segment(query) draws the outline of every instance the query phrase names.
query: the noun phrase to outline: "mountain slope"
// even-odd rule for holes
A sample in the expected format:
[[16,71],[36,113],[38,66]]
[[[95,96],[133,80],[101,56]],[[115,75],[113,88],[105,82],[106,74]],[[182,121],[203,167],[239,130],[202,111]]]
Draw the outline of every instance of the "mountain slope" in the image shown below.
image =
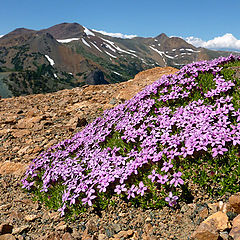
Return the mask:
[[4,85],[3,97],[55,91],[66,88],[70,88],[80,86],[86,84],[103,84],[121,82],[130,79],[140,71],[158,66],[170,66],[179,68],[184,65],[199,60],[208,60],[220,56],[227,56],[230,52],[223,52],[213,51],[202,48],[197,48],[189,44],[181,38],[171,37],[161,34],[154,38],[147,38],[137,37],[130,39],[125,39],[110,37],[89,29],[77,23],[63,23],[38,31],[21,28],[13,31],[0,38],[0,84]]

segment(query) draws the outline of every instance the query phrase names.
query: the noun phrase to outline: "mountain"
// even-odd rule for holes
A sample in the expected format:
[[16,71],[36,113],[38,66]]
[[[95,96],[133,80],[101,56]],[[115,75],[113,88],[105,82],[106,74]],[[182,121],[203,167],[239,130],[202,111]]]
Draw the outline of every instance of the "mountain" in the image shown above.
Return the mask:
[[86,84],[102,84],[122,82],[132,78],[137,72],[159,66],[161,67],[170,66],[179,68],[193,61],[208,60],[221,56],[227,56],[230,52],[218,51],[214,51],[202,48],[197,48],[178,37],[169,37],[163,33],[155,37],[144,38],[142,37],[137,37],[130,39],[125,39],[107,36],[76,23],[63,23],[38,31],[23,28],[19,28],[3,36],[0,40],[0,87],[0,96],[5,97],[16,96],[30,94],[52,92],[63,89],[77,87]]

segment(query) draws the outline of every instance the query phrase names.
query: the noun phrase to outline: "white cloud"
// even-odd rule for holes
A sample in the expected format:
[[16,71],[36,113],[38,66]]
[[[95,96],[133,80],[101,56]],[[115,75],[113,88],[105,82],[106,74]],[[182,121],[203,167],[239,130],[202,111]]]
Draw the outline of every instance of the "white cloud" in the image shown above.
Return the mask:
[[191,44],[197,47],[202,47],[212,49],[225,49],[240,50],[240,40],[239,40],[230,33],[226,33],[225,35],[211,39],[212,40],[205,41],[199,38],[193,36],[185,38],[186,41]]
[[0,35],[0,39],[1,38],[5,35]]
[[98,32],[104,35],[110,36],[113,37],[128,39],[130,39],[138,36],[136,35],[130,35],[119,33],[110,33],[100,30],[98,30],[92,29],[92,31]]

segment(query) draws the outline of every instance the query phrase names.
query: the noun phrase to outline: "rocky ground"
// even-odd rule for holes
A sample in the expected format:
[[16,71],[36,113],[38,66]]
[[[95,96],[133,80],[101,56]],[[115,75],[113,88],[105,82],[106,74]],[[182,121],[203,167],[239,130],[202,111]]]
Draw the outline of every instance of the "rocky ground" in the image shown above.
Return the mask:
[[98,240],[111,239],[150,239],[199,239],[240,239],[240,195],[226,196],[220,199],[210,199],[201,189],[191,188],[195,199],[190,203],[181,203],[176,210],[166,207],[161,210],[143,210],[116,199],[116,206],[111,206],[98,214],[92,209],[82,215],[75,221],[63,221],[58,212],[47,209],[43,204],[33,201],[31,194],[21,191],[20,182],[29,163],[44,150],[64,139],[69,138],[98,116],[105,110],[129,99],[145,86],[153,82],[164,74],[174,73],[177,69],[169,68],[157,68],[140,73],[131,81],[112,85],[90,86],[61,91],[51,94],[41,94],[0,100],[0,235],[0,239],[16,239],[21,240],[40,239],[45,240],[94,239]]

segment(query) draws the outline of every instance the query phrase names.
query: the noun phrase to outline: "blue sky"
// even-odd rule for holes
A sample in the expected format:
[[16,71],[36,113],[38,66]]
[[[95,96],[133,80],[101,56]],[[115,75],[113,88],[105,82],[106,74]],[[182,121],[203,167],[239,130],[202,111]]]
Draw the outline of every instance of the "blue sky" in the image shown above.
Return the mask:
[[239,23],[240,23],[240,0],[203,0],[199,1],[191,0],[171,0],[167,1],[155,0],[123,0],[119,1],[113,0],[44,0],[37,1],[31,0],[3,0],[1,4],[0,13],[0,35],[5,34],[19,27],[23,27],[37,30],[49,27],[62,22],[77,22],[91,29],[103,30],[109,32],[118,32],[126,34],[133,34],[145,37],[153,37],[163,32],[170,36],[181,36],[185,38],[192,36],[200,38],[206,41],[230,32],[236,39],[240,39]]

